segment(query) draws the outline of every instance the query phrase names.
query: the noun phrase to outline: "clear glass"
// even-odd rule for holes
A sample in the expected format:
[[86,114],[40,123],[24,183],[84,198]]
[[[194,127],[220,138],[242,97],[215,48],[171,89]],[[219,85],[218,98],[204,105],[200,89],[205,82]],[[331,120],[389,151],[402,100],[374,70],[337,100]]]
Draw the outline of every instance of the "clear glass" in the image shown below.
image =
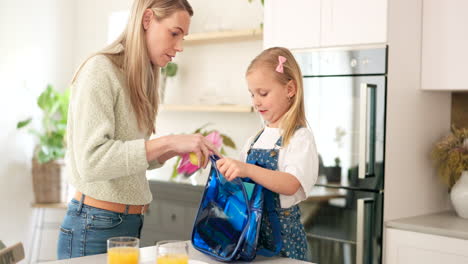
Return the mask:
[[139,264],[139,239],[135,237],[114,237],[107,240],[107,249],[108,255],[107,260],[108,258],[107,264]]
[[172,240],[161,241],[157,242],[156,247],[156,264],[188,264],[189,257],[189,253],[188,244],[186,241]]

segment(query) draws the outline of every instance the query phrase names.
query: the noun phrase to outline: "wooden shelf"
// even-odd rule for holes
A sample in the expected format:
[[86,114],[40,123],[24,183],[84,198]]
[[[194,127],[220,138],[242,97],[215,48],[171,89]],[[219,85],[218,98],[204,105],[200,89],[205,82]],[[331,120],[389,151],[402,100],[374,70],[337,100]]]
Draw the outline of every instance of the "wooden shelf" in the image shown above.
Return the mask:
[[185,39],[184,44],[189,45],[203,44],[210,43],[232,41],[238,41],[259,40],[263,40],[263,33],[262,29],[258,28],[256,29],[234,30],[228,31],[224,31],[197,33],[192,34],[188,35]]
[[166,111],[192,112],[233,112],[244,113],[253,112],[252,106],[248,105],[182,105],[166,104],[161,105],[161,110]]

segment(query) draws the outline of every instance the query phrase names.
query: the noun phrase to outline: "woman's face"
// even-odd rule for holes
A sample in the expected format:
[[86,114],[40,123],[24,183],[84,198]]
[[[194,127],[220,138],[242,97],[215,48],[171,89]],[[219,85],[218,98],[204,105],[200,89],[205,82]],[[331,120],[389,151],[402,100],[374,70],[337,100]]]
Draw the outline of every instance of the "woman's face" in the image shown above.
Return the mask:
[[148,54],[152,64],[157,66],[164,67],[175,57],[177,52],[183,52],[183,44],[184,36],[188,34],[189,27],[191,18],[188,12],[183,10],[177,11],[168,17],[157,22],[155,15],[151,9],[147,9],[144,14],[142,23],[145,30],[145,36]]

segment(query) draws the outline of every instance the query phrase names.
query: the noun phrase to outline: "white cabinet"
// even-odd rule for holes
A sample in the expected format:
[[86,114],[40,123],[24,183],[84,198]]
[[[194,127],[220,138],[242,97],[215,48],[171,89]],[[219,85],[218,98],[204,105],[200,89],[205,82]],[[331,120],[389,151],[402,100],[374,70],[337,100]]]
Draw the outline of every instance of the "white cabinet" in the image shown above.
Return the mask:
[[198,210],[199,202],[203,193],[204,186],[195,186],[173,182],[155,181],[150,181],[150,188],[153,195],[153,200],[145,216],[144,223],[141,234],[141,246],[153,246],[157,241],[174,239],[179,240],[190,240],[194,219]]
[[321,0],[266,0],[264,6],[264,40],[263,47],[267,48],[275,46],[283,46],[291,49],[298,48],[303,48],[318,47],[320,39],[320,26]]
[[66,214],[67,204],[63,203],[41,204],[32,204],[33,210],[33,221],[34,225],[30,239],[31,243],[28,255],[29,263],[37,263],[56,260],[57,254],[57,245],[59,234],[60,226]]
[[463,90],[468,91],[468,83],[465,79],[468,72],[468,36],[466,28],[468,21],[467,11],[468,9],[468,1],[464,0],[425,0],[423,6],[423,27],[422,50],[422,89],[429,90]]
[[385,43],[387,39],[387,0],[292,0],[288,1],[274,0],[266,0],[264,14],[264,47],[283,46],[293,49],[302,48],[310,48],[330,46],[363,44],[374,43]]
[[464,264],[468,263],[468,253],[466,250],[468,247],[468,240],[446,237],[396,229],[392,228],[388,228],[386,231],[386,264],[402,264],[413,263],[436,264],[444,263],[445,264]]
[[332,46],[377,43],[385,43],[387,39],[387,0],[326,0],[322,2],[321,37],[320,42],[321,46]]

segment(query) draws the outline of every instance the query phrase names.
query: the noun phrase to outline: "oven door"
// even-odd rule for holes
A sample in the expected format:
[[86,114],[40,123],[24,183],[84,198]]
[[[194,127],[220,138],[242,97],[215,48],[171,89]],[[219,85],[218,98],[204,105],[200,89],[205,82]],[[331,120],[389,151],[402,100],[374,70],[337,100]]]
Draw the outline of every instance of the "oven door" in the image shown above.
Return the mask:
[[308,122],[313,131],[320,160],[319,176],[318,185],[373,190],[383,190],[385,123],[386,77],[382,74],[374,76],[356,76],[304,77],[304,83],[305,109]]
[[315,186],[308,199],[299,204],[302,213],[301,220],[304,225],[307,236],[309,251],[312,263],[345,264],[376,264],[381,263],[382,255],[382,216],[383,194],[379,192],[370,192],[353,190],[341,188],[330,188],[319,186]]

